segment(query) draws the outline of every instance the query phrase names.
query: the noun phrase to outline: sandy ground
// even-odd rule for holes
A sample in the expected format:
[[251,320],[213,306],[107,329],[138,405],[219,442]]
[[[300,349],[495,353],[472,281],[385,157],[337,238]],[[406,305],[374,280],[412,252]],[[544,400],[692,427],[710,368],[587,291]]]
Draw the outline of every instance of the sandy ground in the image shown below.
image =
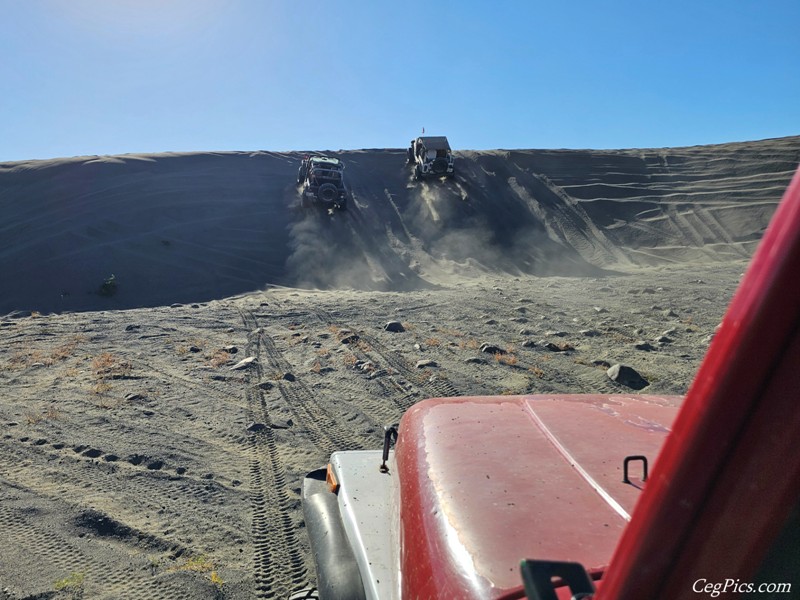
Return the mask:
[[[97,157],[0,164],[0,315],[0,387],[0,598],[280,598],[313,582],[313,566],[302,522],[299,493],[302,474],[323,464],[334,449],[378,448],[383,424],[396,423],[405,409],[424,397],[473,394],[632,393],[605,375],[609,364],[632,365],[649,383],[642,393],[685,394],[751,254],[800,159],[800,138],[692,148],[614,151],[504,151],[459,153],[454,182],[411,182],[400,150],[342,152],[353,200],[347,213],[299,210],[294,179],[300,153],[238,153]],[[113,273],[118,284],[113,296],[100,295],[100,284]],[[499,357],[479,351],[485,341],[509,351]],[[404,323],[404,333],[383,330],[390,319]]]

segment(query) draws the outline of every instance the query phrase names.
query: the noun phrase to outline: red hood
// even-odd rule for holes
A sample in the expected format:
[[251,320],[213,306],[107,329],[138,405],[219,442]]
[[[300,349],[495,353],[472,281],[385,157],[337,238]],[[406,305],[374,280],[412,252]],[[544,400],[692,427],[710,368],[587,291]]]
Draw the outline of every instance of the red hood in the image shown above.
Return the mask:
[[[676,414],[681,397],[587,395],[539,396],[433,399],[418,403],[403,416],[395,454],[401,486],[401,529],[403,588],[420,597],[454,597],[497,598],[520,586],[519,562],[523,558],[578,562],[590,568],[606,566],[638,498],[641,486],[622,483],[622,467],[625,456],[644,455],[653,463]],[[640,479],[639,467],[632,467],[634,483]]]

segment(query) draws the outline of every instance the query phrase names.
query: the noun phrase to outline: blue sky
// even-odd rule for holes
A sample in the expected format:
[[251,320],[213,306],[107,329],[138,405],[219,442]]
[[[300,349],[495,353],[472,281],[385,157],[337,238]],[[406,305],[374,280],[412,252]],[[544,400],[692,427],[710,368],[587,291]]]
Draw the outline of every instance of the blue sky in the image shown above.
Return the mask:
[[455,149],[662,147],[749,140],[800,134],[800,3],[796,0],[725,1],[488,1],[275,0],[0,0],[0,161],[133,152],[248,150],[322,150],[401,147],[421,131],[447,135]]

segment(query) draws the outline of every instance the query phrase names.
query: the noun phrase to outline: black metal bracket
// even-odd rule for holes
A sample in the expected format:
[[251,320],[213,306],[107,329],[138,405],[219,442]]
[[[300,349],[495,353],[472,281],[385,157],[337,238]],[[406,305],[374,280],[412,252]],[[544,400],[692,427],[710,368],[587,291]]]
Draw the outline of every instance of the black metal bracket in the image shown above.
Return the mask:
[[623,483],[630,484],[632,483],[629,478],[629,463],[633,461],[642,461],[642,471],[643,473],[641,481],[644,482],[648,479],[648,461],[646,456],[640,455],[634,455],[625,457],[623,465]]
[[[588,599],[594,595],[595,589],[593,582],[582,565],[578,563],[538,560],[522,560],[521,565],[521,571],[526,595],[529,600],[559,600],[555,590],[556,585],[568,585],[573,600]],[[555,584],[553,578],[558,578]]]
[[380,472],[384,473],[388,473],[389,469],[385,462],[388,460],[390,446],[392,441],[396,442],[397,440],[398,434],[396,426],[384,426],[384,438],[382,458],[382,463],[379,468]]

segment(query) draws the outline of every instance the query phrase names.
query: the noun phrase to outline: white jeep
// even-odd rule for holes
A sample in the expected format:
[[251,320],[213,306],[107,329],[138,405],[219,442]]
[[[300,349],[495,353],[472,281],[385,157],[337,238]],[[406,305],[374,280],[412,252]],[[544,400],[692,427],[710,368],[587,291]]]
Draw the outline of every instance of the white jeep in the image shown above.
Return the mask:
[[445,136],[427,136],[413,139],[407,152],[408,164],[414,164],[414,175],[416,179],[422,179],[426,177],[443,177],[452,178],[454,174],[454,160],[450,146]]

